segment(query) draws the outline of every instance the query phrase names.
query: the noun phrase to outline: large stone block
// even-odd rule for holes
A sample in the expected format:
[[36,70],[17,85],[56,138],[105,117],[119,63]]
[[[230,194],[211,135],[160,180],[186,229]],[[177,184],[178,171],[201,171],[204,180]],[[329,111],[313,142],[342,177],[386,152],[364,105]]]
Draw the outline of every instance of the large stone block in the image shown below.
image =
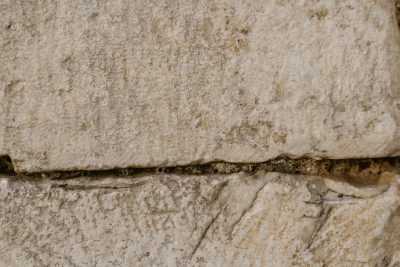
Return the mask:
[[163,175],[134,178],[99,177],[68,180],[24,180],[2,177],[0,181],[0,266],[222,266],[398,266],[400,262],[400,198],[398,182],[367,187],[359,187],[343,182],[314,177],[282,175],[276,173],[249,175],[241,173],[233,175],[189,176]]
[[180,1],[127,1],[123,0],[103,1],[23,1],[3,0],[0,4],[0,97],[2,121],[0,125],[0,154],[10,154],[18,171],[94,169],[134,166],[181,165],[219,160],[234,162],[249,162],[264,161],[280,155],[340,158],[400,155],[399,104],[400,84],[400,38],[393,0],[363,1],[352,0],[300,1]]

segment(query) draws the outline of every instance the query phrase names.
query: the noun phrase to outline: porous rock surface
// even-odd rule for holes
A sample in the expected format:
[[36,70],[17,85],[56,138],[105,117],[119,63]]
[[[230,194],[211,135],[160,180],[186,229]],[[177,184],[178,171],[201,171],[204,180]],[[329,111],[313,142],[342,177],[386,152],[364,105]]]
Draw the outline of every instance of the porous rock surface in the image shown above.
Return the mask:
[[151,175],[133,178],[102,177],[65,180],[28,180],[5,177],[0,177],[0,266],[230,266],[398,266],[400,262],[400,205],[399,176],[390,183],[368,187],[355,186],[343,181],[337,181],[318,177],[298,176],[259,172],[254,175],[243,174],[199,176]]
[[400,266],[400,172],[398,163],[400,154],[400,0],[332,0],[204,1],[54,0],[30,1],[0,0],[0,266],[360,266]]
[[231,162],[261,162],[281,155],[338,158],[395,156],[400,154],[399,110],[400,106],[400,37],[393,0],[361,1],[354,0],[298,1],[191,1],[128,1],[124,0],[102,1],[24,1],[2,0],[0,8],[0,155],[10,155],[17,170],[23,172],[82,169],[102,169],[132,166],[172,166],[221,160]]

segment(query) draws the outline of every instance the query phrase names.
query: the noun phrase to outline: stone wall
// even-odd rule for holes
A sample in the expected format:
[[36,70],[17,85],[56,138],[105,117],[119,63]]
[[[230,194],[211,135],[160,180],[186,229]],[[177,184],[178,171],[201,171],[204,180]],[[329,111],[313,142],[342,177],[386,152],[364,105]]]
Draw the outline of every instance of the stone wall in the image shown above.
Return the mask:
[[400,266],[400,33],[399,26],[400,2],[391,0],[257,1],[189,1],[65,0],[21,1],[3,0],[0,6],[0,266]]
[[327,266],[395,266],[400,263],[400,199],[398,179],[393,183],[361,188],[349,185],[346,181],[336,181],[318,177],[286,175],[275,173],[259,173],[252,175],[239,173],[230,175],[187,176],[173,175],[149,175],[133,178],[119,178],[107,176],[100,179],[84,178],[65,180],[26,180],[9,177],[0,179],[0,200],[3,204],[0,213],[0,230],[1,266]]

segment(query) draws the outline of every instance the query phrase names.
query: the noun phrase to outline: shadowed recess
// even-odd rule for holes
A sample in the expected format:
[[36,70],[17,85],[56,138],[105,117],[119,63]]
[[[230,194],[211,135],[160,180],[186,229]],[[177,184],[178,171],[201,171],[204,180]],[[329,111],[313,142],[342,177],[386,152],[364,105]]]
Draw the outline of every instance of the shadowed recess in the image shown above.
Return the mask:
[[15,174],[14,168],[10,157],[8,156],[4,156],[0,157],[0,173],[2,174],[6,174],[10,175]]
[[306,175],[330,177],[340,177],[356,183],[369,184],[375,184],[384,173],[400,170],[400,157],[373,158],[367,159],[315,159],[305,158],[293,159],[286,157],[281,157],[261,163],[240,163],[214,162],[206,164],[169,167],[139,168],[126,168],[92,171],[85,170],[54,172],[30,173],[15,173],[10,157],[0,157],[0,173],[11,175],[16,175],[20,177],[32,178],[68,179],[86,176],[95,177],[104,177],[108,176],[121,177],[136,176],[154,174],[204,175],[215,174],[230,174],[242,172],[253,174],[259,171],[285,173],[285,174]]

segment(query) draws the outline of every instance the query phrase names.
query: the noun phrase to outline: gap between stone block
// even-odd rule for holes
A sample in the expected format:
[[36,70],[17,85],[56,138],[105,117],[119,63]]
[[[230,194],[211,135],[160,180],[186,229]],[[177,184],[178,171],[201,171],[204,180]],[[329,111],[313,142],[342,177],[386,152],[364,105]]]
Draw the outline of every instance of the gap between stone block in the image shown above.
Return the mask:
[[305,158],[293,159],[286,157],[281,157],[264,162],[258,163],[241,163],[215,162],[199,165],[193,165],[169,167],[135,168],[121,168],[106,170],[84,170],[53,172],[29,173],[15,173],[11,158],[8,156],[0,157],[0,174],[11,175],[20,178],[30,178],[35,179],[39,178],[54,179],[69,179],[87,176],[88,177],[99,178],[108,176],[115,177],[127,177],[157,174],[166,174],[189,175],[232,174],[242,172],[252,174],[260,171],[299,175],[303,175],[318,176],[343,179],[350,183],[357,185],[373,185],[385,183],[389,183],[400,170],[400,157],[371,158],[353,159],[318,159]]

